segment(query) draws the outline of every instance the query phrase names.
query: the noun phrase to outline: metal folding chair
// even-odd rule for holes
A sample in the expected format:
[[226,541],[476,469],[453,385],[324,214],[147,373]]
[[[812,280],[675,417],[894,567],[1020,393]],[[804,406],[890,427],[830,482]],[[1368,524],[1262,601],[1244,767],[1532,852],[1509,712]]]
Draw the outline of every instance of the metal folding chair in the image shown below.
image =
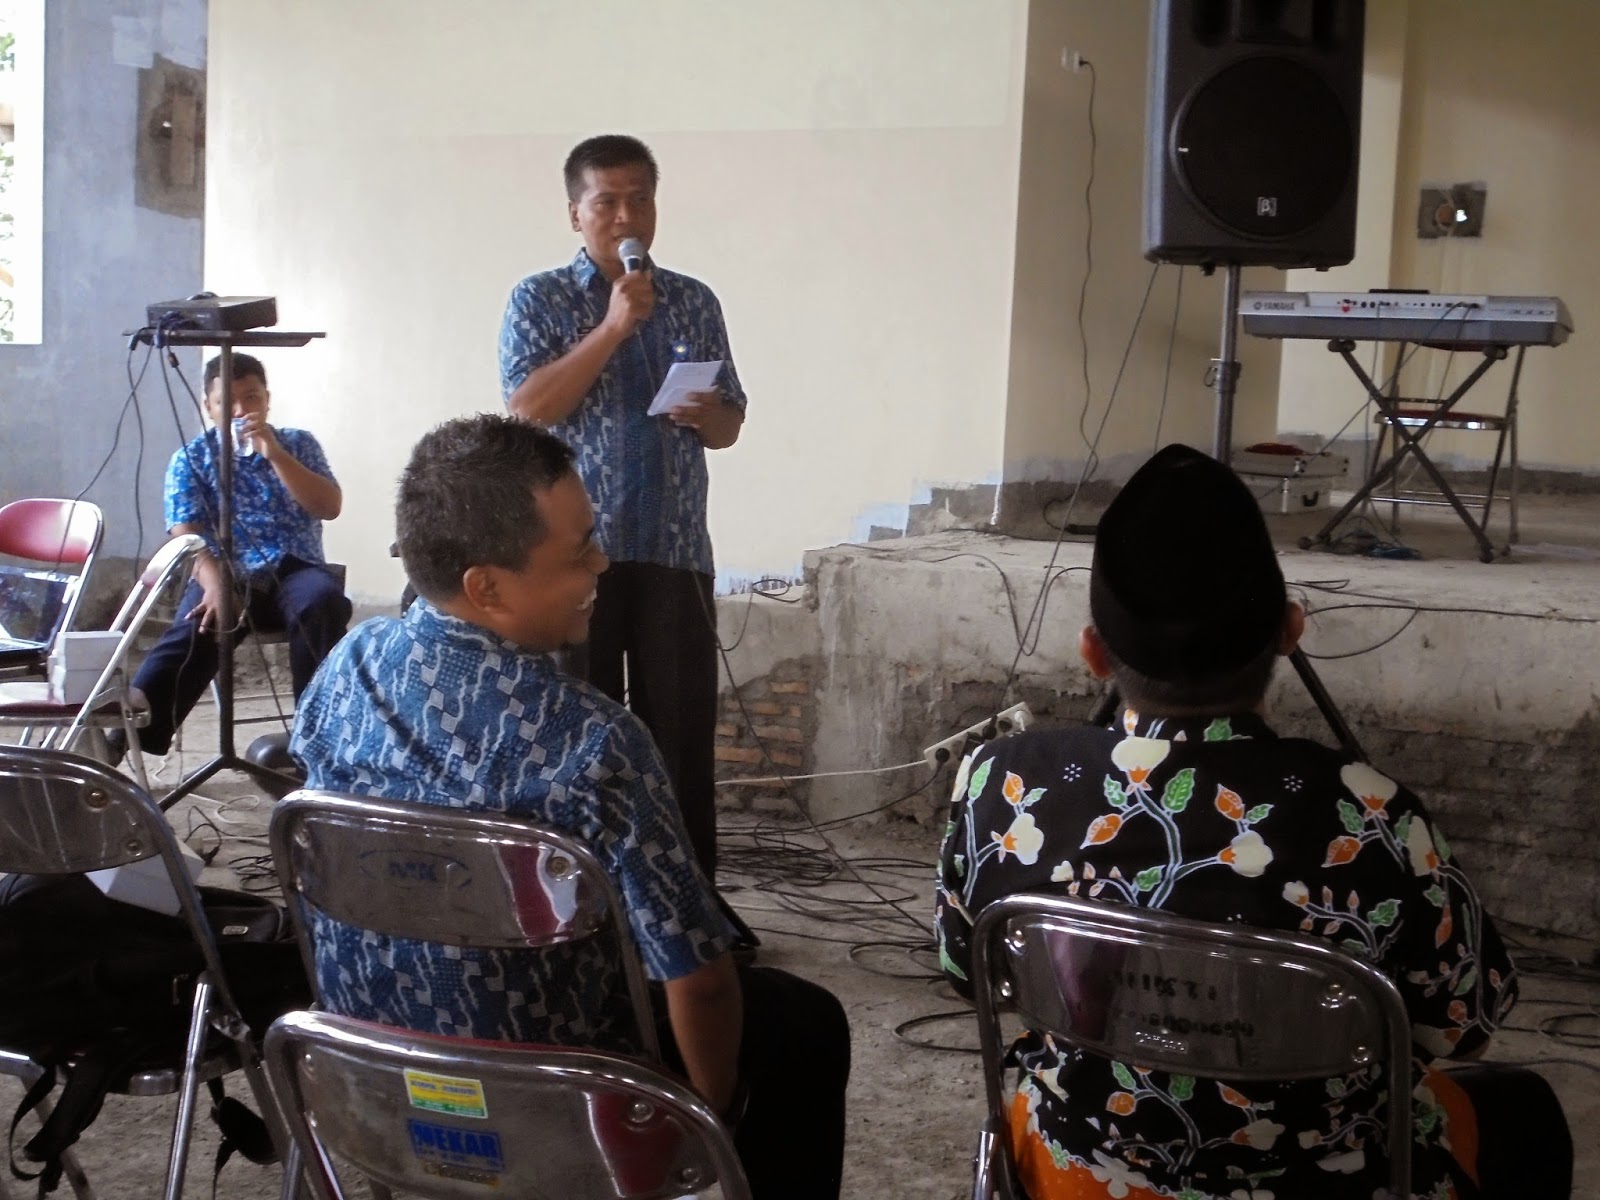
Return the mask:
[[749,1194],[730,1136],[710,1108],[684,1084],[637,1060],[595,1051],[495,1043],[417,1033],[330,1014],[290,1013],[276,1021],[267,1036],[267,1069],[318,1200],[344,1200],[334,1161],[344,1161],[372,1181],[412,1196],[441,1200],[497,1194],[529,1200],[665,1200],[719,1185],[726,1200],[748,1200]]
[[1241,926],[1217,926],[1160,911],[1053,895],[1020,893],[985,907],[976,924],[972,943],[975,992],[988,1110],[980,1135],[975,1176],[974,1200],[1023,1200],[1012,1156],[1007,1117],[1002,1012],[1013,1012],[1027,1028],[1050,1034],[1057,1042],[1140,1067],[1230,1082],[1322,1080],[1382,1063],[1391,1089],[1387,1141],[1390,1194],[1408,1199],[1411,1179],[1410,1023],[1400,991],[1382,971],[1323,942]]
[[[0,673],[42,673],[57,634],[72,629],[103,538],[104,520],[100,508],[88,502],[49,498],[28,498],[0,506],[0,555],[32,565],[0,576],[0,592],[10,590],[35,592],[37,596],[18,603],[40,619],[38,624],[27,629],[8,629],[9,620],[0,620]],[[4,596],[0,594],[0,613],[7,610]]]
[[157,551],[137,580],[109,629],[121,635],[111,658],[84,703],[70,703],[52,698],[47,681],[0,683],[0,727],[20,728],[25,743],[38,731],[43,748],[73,749],[84,730],[121,727],[126,733],[130,761],[141,786],[149,788],[135,729],[148,721],[148,714],[130,705],[127,667],[134,645],[153,609],[167,590],[187,573],[193,559],[206,544],[199,535],[187,534],[173,538]]
[[[1462,411],[1445,405],[1442,398],[1400,397],[1398,376],[1391,382],[1391,406],[1377,412],[1378,433],[1372,461],[1376,464],[1387,462],[1386,453],[1401,453],[1399,427],[1427,432],[1435,430],[1482,432],[1495,434],[1495,450],[1486,472],[1486,481],[1482,492],[1455,491],[1455,499],[1480,508],[1479,526],[1486,532],[1495,500],[1505,498],[1508,508],[1508,544],[1520,541],[1518,502],[1519,496],[1518,421],[1520,378],[1527,346],[1519,346],[1516,350],[1505,409],[1502,413]],[[1398,468],[1391,473],[1388,501],[1391,507],[1391,524],[1398,526],[1399,506],[1407,503],[1451,508],[1451,499],[1439,490],[1403,481]],[[1508,486],[1503,490],[1499,487],[1503,466],[1507,468]],[[1407,343],[1399,342],[1396,350],[1403,361]],[[1392,436],[1395,450],[1391,451],[1385,446]]]
[[610,877],[586,845],[520,817],[302,789],[275,805],[270,824],[271,853],[318,1003],[322,1003],[305,908],[308,904],[340,923],[386,936],[464,948],[539,949],[605,935],[616,939],[641,1047],[652,1061],[659,1061],[659,1047],[646,984],[623,905]]
[[[0,746],[0,872],[40,875],[82,873],[116,867],[159,856],[179,900],[180,913],[193,936],[206,968],[195,985],[189,1030],[181,1057],[134,1070],[112,1083],[111,1091],[138,1096],[178,1094],[179,1100],[163,1194],[169,1200],[181,1197],[200,1082],[242,1069],[269,1124],[274,1111],[256,1050],[230,991],[213,932],[170,825],[149,794],[131,780],[86,757],[32,747]],[[31,1083],[43,1070],[37,1062],[14,1051],[0,1051],[0,1070]],[[65,1173],[80,1198],[93,1196],[80,1169],[64,1155]],[[208,1045],[213,1030],[223,1036],[220,1044]]]
[[[308,905],[341,923],[383,935],[457,947],[534,950],[601,936],[614,937],[645,1061],[592,1051],[540,1050],[552,1064],[569,1063],[571,1075],[552,1067],[541,1087],[566,1077],[581,1092],[588,1068],[603,1061],[619,1080],[637,1069],[653,1080],[660,1051],[646,983],[622,902],[609,875],[587,847],[571,837],[517,817],[303,789],[276,805],[270,827],[272,855],[318,1002],[322,1003],[306,909]],[[401,1168],[357,1155],[362,1171],[378,1184],[418,1191],[417,1165],[408,1161],[403,1180],[393,1173]],[[696,1190],[680,1179],[677,1190],[600,1193],[606,1195],[666,1196]],[[552,1113],[579,1101],[551,1096]],[[438,1039],[439,1046],[476,1045],[456,1039]],[[544,1175],[546,1187],[566,1178],[558,1172]],[[310,1177],[316,1177],[316,1160],[307,1157]],[[324,1180],[321,1196],[338,1196]],[[461,1192],[418,1192],[424,1195],[457,1195]],[[553,1114],[550,1129],[565,1129]],[[645,1142],[629,1142],[631,1155]],[[547,1147],[549,1155],[568,1150]]]

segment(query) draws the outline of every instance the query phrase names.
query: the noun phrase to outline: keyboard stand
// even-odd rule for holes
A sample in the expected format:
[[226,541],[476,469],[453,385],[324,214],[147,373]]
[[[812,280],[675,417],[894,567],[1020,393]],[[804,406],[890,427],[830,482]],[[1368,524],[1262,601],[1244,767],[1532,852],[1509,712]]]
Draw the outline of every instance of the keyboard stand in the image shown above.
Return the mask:
[[[1472,514],[1422,447],[1422,440],[1439,422],[1447,420],[1451,409],[1495,363],[1507,358],[1507,346],[1498,344],[1451,344],[1453,350],[1478,350],[1484,358],[1450,395],[1439,402],[1434,412],[1413,431],[1402,420],[1400,410],[1405,402],[1397,395],[1389,395],[1379,388],[1353,354],[1357,342],[1344,337],[1328,341],[1328,349],[1340,355],[1378,408],[1394,434],[1393,453],[1315,535],[1300,540],[1303,549],[1329,544],[1334,530],[1398,471],[1407,455],[1413,455],[1434,484],[1445,503],[1452,507],[1476,540],[1481,562],[1490,563],[1497,555],[1509,553],[1509,545],[1497,551],[1487,536],[1487,511],[1481,521]],[[1510,403],[1514,403],[1516,382],[1514,378]]]

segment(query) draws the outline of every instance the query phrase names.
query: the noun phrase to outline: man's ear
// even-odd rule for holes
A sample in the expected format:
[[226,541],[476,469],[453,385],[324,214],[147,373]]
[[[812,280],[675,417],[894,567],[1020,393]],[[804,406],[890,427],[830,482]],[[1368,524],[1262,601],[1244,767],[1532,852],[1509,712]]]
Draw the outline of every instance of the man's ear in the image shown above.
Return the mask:
[[1085,625],[1080,633],[1078,647],[1080,656],[1094,678],[1101,680],[1109,679],[1113,674],[1110,655],[1102,639],[1093,625]]
[[1296,650],[1305,628],[1305,613],[1300,604],[1293,600],[1286,603],[1284,620],[1279,642],[1278,651],[1279,656],[1289,656]]
[[466,570],[462,577],[461,595],[473,609],[484,612],[497,612],[504,606],[498,594],[498,580],[493,568],[476,564]]
[[577,204],[569,201],[568,206],[570,224],[573,231],[577,233],[581,231],[579,220]]

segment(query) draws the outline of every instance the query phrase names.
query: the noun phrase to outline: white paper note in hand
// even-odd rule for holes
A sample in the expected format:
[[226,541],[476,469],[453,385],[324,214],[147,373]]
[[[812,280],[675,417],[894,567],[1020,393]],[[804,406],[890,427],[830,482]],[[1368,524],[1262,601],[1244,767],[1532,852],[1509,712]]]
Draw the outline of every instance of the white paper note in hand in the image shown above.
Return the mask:
[[672,364],[646,415],[657,416],[692,403],[690,393],[714,390],[723,364],[722,359],[708,362],[676,362]]

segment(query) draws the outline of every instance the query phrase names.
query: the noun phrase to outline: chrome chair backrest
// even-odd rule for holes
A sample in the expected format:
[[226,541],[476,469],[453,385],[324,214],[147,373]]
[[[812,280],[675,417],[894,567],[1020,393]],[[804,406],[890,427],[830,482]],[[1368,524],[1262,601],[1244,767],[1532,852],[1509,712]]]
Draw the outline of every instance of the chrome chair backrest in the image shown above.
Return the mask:
[[197,888],[183,860],[174,831],[152,797],[132,780],[94,760],[56,750],[7,745],[0,746],[0,874],[70,874],[104,870],[159,856],[178,899],[180,914],[191,928],[221,1001],[233,1011],[213,932],[205,914]]
[[184,534],[171,538],[151,558],[112,622],[110,630],[122,634],[112,656],[93,687],[90,697],[56,745],[70,746],[93,712],[105,703],[107,696],[118,694],[112,683],[123,672],[136,640],[156,605],[170,586],[189,569],[196,556],[206,548],[205,540],[197,534]]
[[275,806],[270,831],[273,857],[311,979],[318,979],[302,900],[338,922],[386,936],[460,947],[535,950],[603,935],[615,938],[642,1044],[652,1060],[659,1059],[659,1046],[643,973],[622,902],[609,875],[587,847],[573,838],[519,817],[302,789]]
[[1004,1113],[1003,1081],[1005,1047],[999,1025],[1000,1010],[1012,1010],[1027,1027],[1094,1054],[1154,1070],[1231,1082],[1328,1079],[1378,1064],[1386,1070],[1391,1103],[1387,1143],[1391,1190],[1398,1196],[1410,1196],[1410,1022],[1397,986],[1379,969],[1324,942],[1238,925],[1218,926],[1161,911],[1053,895],[1022,893],[987,906],[977,921],[973,941],[975,990],[990,1117]]
[[[111,1086],[132,1096],[180,1092],[163,1196],[176,1200],[182,1192],[209,1029],[224,1031],[237,1052],[236,1059],[217,1058],[214,1062],[243,1068],[269,1122],[275,1118],[255,1064],[256,1052],[233,997],[216,942],[197,889],[182,858],[175,834],[151,796],[134,782],[95,761],[52,749],[0,745],[0,873],[67,874],[112,868],[159,856],[206,971],[193,985],[190,1027],[183,1060],[141,1067]],[[42,1068],[23,1054],[0,1050],[0,1072],[32,1081]],[[90,1194],[77,1164],[63,1154],[62,1162],[77,1194]]]
[[97,505],[85,501],[54,498],[25,498],[0,506],[0,553],[44,563],[84,565],[91,562],[100,546],[103,535],[103,515]]
[[0,507],[0,554],[50,566],[56,573],[64,566],[76,566],[80,569],[66,580],[61,594],[62,606],[51,630],[38,631],[51,637],[72,627],[103,538],[105,520],[99,507],[86,501],[51,498],[26,498]]
[[725,1200],[748,1200],[749,1192],[728,1132],[689,1087],[636,1060],[589,1050],[524,1046],[422,1034],[330,1014],[301,1012],[280,1017],[266,1036],[267,1070],[319,1200],[341,1200],[345,1195],[332,1166],[335,1157],[375,1182],[407,1195],[443,1200],[492,1194],[527,1200],[666,1200],[720,1185]]

